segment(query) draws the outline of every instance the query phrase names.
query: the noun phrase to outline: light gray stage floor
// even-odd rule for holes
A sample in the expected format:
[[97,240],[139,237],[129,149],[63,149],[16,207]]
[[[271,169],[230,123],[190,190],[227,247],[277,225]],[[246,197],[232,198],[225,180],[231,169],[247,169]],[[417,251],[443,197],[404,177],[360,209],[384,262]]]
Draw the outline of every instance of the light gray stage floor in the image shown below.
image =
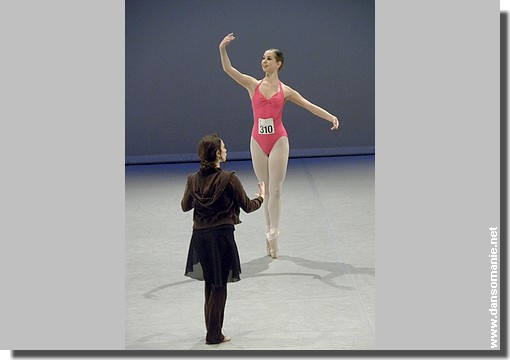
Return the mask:
[[[198,170],[198,163],[133,166],[126,166],[125,220],[126,224],[126,350],[372,350],[375,336],[375,261],[374,156],[347,156],[340,157],[291,159],[283,189],[280,244],[280,257],[274,260],[266,256],[263,209],[248,215],[241,211],[242,224],[236,226],[235,236],[242,264],[241,282],[229,283],[223,334],[231,336],[232,341],[218,345],[205,345],[205,330],[203,310],[203,283],[183,276],[191,232],[192,212],[182,213],[180,203],[187,175]],[[222,164],[222,168],[236,171],[250,197],[258,190],[250,161],[232,161]]]

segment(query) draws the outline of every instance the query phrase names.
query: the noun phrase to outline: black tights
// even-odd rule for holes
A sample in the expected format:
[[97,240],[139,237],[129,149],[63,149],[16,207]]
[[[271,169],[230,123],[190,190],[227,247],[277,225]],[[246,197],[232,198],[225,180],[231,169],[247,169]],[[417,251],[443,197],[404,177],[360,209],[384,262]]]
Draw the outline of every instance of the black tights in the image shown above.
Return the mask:
[[206,343],[210,344],[221,343],[224,337],[222,333],[222,330],[227,293],[227,288],[226,284],[221,287],[213,287],[211,283],[205,282],[205,300],[204,307],[205,321],[207,332],[206,339]]

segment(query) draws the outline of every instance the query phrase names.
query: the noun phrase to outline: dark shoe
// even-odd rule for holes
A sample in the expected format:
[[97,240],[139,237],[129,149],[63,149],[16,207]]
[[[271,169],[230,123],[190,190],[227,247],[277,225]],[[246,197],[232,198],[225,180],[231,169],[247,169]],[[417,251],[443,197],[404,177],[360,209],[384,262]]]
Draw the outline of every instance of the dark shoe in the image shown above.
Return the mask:
[[223,336],[223,338],[221,342],[206,342],[207,345],[219,344],[221,343],[230,341],[232,338],[228,336]]

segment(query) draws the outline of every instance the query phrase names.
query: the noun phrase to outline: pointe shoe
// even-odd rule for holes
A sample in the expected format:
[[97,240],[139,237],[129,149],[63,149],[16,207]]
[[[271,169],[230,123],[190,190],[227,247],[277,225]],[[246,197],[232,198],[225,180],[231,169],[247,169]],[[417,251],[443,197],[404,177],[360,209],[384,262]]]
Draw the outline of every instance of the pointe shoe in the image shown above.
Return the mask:
[[269,232],[267,232],[266,235],[266,251],[268,256],[271,256],[270,249],[269,236]]
[[278,243],[279,231],[273,232],[275,231],[271,231],[268,235],[269,255],[275,260],[278,256],[278,251],[279,251],[278,247]]

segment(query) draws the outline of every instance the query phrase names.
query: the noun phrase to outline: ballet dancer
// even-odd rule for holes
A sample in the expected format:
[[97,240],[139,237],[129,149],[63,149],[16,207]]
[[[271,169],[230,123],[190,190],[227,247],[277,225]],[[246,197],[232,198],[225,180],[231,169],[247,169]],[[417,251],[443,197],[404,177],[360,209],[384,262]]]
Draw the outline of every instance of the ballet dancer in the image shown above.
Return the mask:
[[188,176],[184,193],[181,203],[182,210],[186,212],[193,209],[193,230],[188,253],[185,275],[194,279],[205,281],[205,293],[204,310],[206,330],[206,344],[218,344],[232,339],[222,334],[222,330],[227,293],[227,282],[235,282],[240,280],[241,269],[239,256],[234,237],[234,226],[240,223],[240,208],[249,213],[259,209],[264,200],[265,186],[263,182],[258,184],[258,196],[252,200],[247,196],[239,179],[233,171],[223,171],[220,167],[220,163],[226,161],[227,151],[223,142],[216,134],[204,136],[198,146],[198,156],[201,162],[199,171]]
[[260,80],[240,72],[232,66],[226,48],[235,38],[231,32],[219,44],[220,56],[223,70],[234,80],[247,90],[252,104],[253,116],[253,124],[250,142],[250,150],[253,168],[258,181],[266,183],[266,199],[264,203],[266,242],[267,254],[274,259],[278,257],[278,244],[282,188],[286,173],[289,154],[289,144],[287,134],[282,122],[282,109],[285,101],[290,101],[303,108],[315,115],[332,123],[331,131],[339,128],[339,122],[337,117],[307,100],[296,91],[279,80],[278,73],[282,68],[284,61],[283,53],[277,49],[269,49],[264,52],[261,63],[265,76]]

